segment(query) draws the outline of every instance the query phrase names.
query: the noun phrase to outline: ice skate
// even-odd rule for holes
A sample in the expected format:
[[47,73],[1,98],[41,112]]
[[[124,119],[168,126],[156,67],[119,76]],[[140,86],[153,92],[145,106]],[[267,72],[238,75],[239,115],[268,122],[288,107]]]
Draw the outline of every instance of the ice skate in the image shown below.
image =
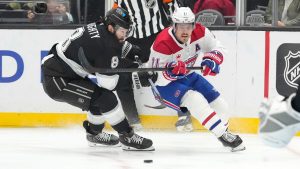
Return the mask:
[[142,137],[136,134],[135,134],[133,130],[132,129],[129,133],[123,132],[124,133],[119,133],[120,142],[122,143],[122,149],[126,151],[153,151],[155,150],[153,146],[152,147],[153,143],[152,140]]
[[104,132],[103,131],[99,133],[93,133],[90,129],[89,123],[88,121],[84,121],[83,125],[86,130],[86,138],[88,142],[88,145],[92,147],[96,147],[101,146],[99,147],[106,146],[120,146],[119,142],[119,138],[116,136],[115,135]]
[[177,131],[184,132],[191,132],[193,129],[191,117],[190,115],[185,115],[187,116],[182,116],[178,118],[178,120],[175,124],[175,126],[177,130]]
[[136,132],[144,130],[143,129],[143,125],[142,127],[141,123],[137,122],[139,123],[134,123],[129,125],[133,128],[133,130]]
[[242,151],[246,149],[246,147],[241,143],[243,142],[241,138],[237,135],[235,135],[227,131],[222,135],[222,136],[218,138],[225,147],[229,147],[230,148],[232,152]]

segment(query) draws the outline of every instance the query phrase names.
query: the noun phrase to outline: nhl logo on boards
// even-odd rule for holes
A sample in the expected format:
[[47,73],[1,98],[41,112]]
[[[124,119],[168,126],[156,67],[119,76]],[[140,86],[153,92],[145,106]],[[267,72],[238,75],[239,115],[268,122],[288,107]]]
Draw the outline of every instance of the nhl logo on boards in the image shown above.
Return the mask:
[[285,61],[284,78],[285,82],[291,87],[296,88],[298,87],[298,85],[296,81],[299,79],[300,75],[300,51],[296,52],[298,53],[292,53],[290,50],[287,56],[285,56]]
[[144,0],[145,2],[146,7],[149,8],[154,8],[156,5],[156,0]]
[[297,90],[297,85],[300,81],[300,44],[298,43],[283,43],[278,47],[276,57],[276,89],[279,94],[285,96],[287,96],[293,93]]

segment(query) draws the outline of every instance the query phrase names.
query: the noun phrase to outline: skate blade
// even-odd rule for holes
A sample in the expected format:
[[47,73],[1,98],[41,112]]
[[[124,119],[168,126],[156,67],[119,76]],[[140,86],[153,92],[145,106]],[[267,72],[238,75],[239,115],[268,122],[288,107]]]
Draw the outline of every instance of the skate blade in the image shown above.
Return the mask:
[[113,147],[111,148],[116,147],[121,147],[121,143],[119,143],[115,145],[108,145],[96,143],[88,142],[88,146],[91,147]]
[[184,126],[179,126],[175,127],[177,128],[177,131],[182,132],[190,132],[194,129],[193,128],[192,124],[188,124]]
[[242,144],[240,144],[240,145],[234,148],[231,148],[231,152],[235,152],[242,151],[246,150],[246,147]]
[[155,151],[155,148],[152,146],[148,148],[144,149],[138,149],[136,148],[123,145],[122,144],[122,149],[125,151]]

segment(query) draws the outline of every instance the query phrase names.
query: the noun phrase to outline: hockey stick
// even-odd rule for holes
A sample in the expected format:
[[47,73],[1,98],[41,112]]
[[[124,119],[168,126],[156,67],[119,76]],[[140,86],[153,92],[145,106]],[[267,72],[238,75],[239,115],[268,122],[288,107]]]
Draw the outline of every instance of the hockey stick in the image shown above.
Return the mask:
[[182,112],[183,114],[186,113],[182,111],[181,107],[178,108],[173,106],[169,106],[169,105],[165,103],[165,101],[161,95],[160,94],[158,90],[153,82],[149,77],[148,80],[150,84],[152,91],[153,94],[155,98],[160,104],[161,105],[156,106],[152,106],[146,105],[144,104],[145,107],[147,107],[155,109],[163,109],[167,107],[168,107],[176,111]]
[[[81,46],[78,51],[78,58],[82,66],[90,73],[110,73],[116,73],[133,72],[142,72],[159,71],[164,71],[172,69],[173,68],[118,68],[114,69],[102,68],[97,68],[91,65],[87,59]],[[187,67],[188,70],[201,70],[204,68],[200,67]]]
[[[167,107],[164,103],[163,100],[163,99],[160,94],[155,85],[151,79],[151,78],[146,79],[149,81],[151,89],[152,89],[152,92],[156,100],[158,100],[160,103],[160,105],[156,106],[152,106],[144,104],[144,106],[149,108],[156,109],[163,109]],[[136,57],[135,55],[135,59],[139,66],[142,66],[142,62],[137,55]]]
[[[167,107],[168,107],[177,111],[181,111],[182,112],[180,108],[173,107],[169,106],[165,103],[163,98],[160,94],[154,83],[151,78],[148,78],[148,80],[150,84],[150,86],[152,90],[152,92],[155,98],[160,104],[161,105],[156,106],[152,106],[144,104],[145,107],[156,109],[163,109]],[[142,63],[138,56],[136,56],[135,59],[136,61],[141,67]]]

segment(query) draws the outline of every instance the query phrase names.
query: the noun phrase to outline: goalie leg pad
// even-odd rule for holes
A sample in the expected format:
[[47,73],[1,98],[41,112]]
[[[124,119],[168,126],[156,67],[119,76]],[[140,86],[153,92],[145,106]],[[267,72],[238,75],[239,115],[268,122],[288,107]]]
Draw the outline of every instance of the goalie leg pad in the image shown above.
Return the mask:
[[[188,90],[190,91],[186,92],[182,99],[181,105],[188,108],[193,116],[206,128],[212,132],[218,137],[222,136],[224,132],[225,132],[227,128],[224,123],[218,115],[210,106],[207,101],[201,93],[192,90]],[[190,101],[194,101],[197,100],[197,102],[192,102]]]
[[283,98],[278,97],[271,102],[266,101],[262,103],[259,114],[260,118],[259,135],[262,138],[263,142],[270,146],[275,147],[283,147],[287,145],[291,141],[292,137],[296,134],[296,132],[300,130],[300,113],[293,109],[291,105],[291,101],[295,94],[292,94],[287,100],[283,100]]

